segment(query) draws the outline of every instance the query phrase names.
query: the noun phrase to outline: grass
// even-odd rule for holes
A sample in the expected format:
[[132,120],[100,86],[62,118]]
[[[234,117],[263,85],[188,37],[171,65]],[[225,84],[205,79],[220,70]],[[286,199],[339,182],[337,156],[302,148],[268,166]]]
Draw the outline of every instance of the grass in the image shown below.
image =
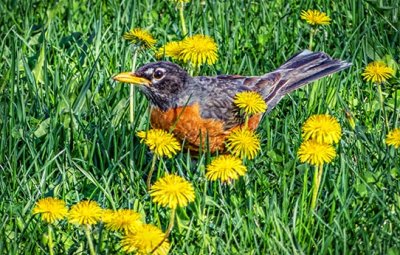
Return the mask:
[[[308,47],[310,27],[298,18],[302,9],[315,8],[325,11],[333,20],[332,24],[321,29],[314,38],[314,50],[323,51],[336,58],[345,59],[354,64],[350,69],[301,89],[286,97],[262,122],[258,130],[262,138],[262,152],[255,160],[247,162],[248,175],[231,185],[206,181],[204,171],[210,159],[206,154],[194,161],[185,151],[173,159],[161,161],[157,176],[163,175],[163,166],[191,181],[196,189],[196,200],[186,208],[177,210],[177,223],[170,238],[172,254],[400,254],[400,171],[399,151],[384,144],[385,135],[395,127],[399,127],[399,78],[394,78],[382,86],[384,101],[381,106],[376,85],[362,81],[361,72],[369,61],[390,56],[397,62],[400,51],[399,6],[398,0],[364,1],[348,0],[338,3],[326,0],[312,1],[204,1],[191,1],[184,10],[189,34],[205,33],[213,37],[218,44],[219,60],[216,65],[202,68],[201,75],[228,74],[260,75],[276,68],[293,54]],[[132,208],[143,214],[147,221],[165,229],[168,224],[169,212],[152,204],[146,189],[146,179],[151,163],[151,156],[135,135],[134,131],[148,128],[148,103],[142,94],[137,94],[133,131],[129,122],[129,88],[111,80],[114,74],[131,69],[131,52],[127,43],[122,40],[122,34],[133,27],[148,28],[161,44],[181,37],[179,13],[170,1],[61,1],[56,5],[30,1],[1,1],[0,6],[1,55],[0,68],[0,247],[1,254],[47,254],[47,225],[31,213],[36,200],[46,196],[57,196],[71,205],[85,198],[96,200],[104,208]],[[343,136],[333,163],[325,167],[317,209],[310,212],[312,167],[298,162],[297,151],[301,141],[301,125],[311,114],[330,113],[339,119],[343,129]],[[85,254],[88,250],[83,230],[63,222],[55,226],[55,251],[60,254]],[[92,231],[97,254],[119,254],[119,238],[99,225]],[[150,53],[138,56],[138,66],[154,60]],[[356,123],[354,130],[349,123],[345,113],[351,113]]]

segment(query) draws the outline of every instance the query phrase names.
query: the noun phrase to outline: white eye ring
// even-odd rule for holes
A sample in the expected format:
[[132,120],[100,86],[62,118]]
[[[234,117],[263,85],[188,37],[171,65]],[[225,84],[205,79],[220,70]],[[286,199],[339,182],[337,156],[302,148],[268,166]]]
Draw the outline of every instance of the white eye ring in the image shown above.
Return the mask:
[[161,69],[156,69],[153,74],[153,78],[157,79],[158,80],[159,80],[164,77],[164,71],[160,70]]

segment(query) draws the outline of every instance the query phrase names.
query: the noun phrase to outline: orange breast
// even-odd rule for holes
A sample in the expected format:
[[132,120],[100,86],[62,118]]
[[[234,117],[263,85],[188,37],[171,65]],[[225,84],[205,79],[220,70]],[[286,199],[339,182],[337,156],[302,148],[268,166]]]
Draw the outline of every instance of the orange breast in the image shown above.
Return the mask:
[[[157,108],[152,108],[150,119],[152,127],[165,130],[172,133],[191,150],[198,151],[201,145],[202,150],[207,148],[207,143],[211,152],[215,152],[216,150],[223,151],[224,149],[224,141],[226,136],[233,130],[241,126],[234,127],[228,130],[224,130],[224,124],[221,120],[207,119],[203,119],[200,115],[200,111],[198,103],[190,106],[180,107],[163,111]],[[255,115],[249,119],[249,128],[253,130],[257,127],[261,117],[261,115]]]

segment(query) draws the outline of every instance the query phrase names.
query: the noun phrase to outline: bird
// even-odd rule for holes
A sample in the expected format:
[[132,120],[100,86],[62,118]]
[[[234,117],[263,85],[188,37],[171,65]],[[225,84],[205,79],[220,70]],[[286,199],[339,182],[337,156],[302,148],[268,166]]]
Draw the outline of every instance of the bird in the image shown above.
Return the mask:
[[[123,72],[114,76],[113,80],[138,86],[140,91],[146,96],[150,103],[150,123],[152,128],[164,130],[171,133],[191,151],[208,150],[212,153],[225,151],[225,139],[230,133],[244,125],[245,117],[233,102],[236,95],[241,92],[252,91],[259,93],[267,104],[267,113],[273,109],[285,95],[311,82],[347,68],[352,64],[345,61],[333,59],[324,52],[314,52],[307,50],[303,50],[290,58],[276,70],[259,76],[226,75],[208,76],[197,76],[193,77],[179,65],[166,61],[153,62],[144,65],[133,72]],[[263,114],[252,115],[248,120],[247,128],[254,131],[258,126]]]

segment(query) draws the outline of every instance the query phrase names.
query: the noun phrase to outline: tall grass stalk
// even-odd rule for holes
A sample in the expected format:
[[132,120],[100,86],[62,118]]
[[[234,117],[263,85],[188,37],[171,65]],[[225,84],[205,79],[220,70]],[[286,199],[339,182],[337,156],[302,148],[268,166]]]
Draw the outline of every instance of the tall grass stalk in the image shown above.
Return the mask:
[[179,11],[180,19],[182,30],[182,34],[184,37],[187,36],[188,33],[185,19],[184,12],[185,5],[184,1],[181,1],[179,4]]
[[[136,86],[133,84],[131,84],[130,87],[129,99],[130,105],[129,103],[130,112],[129,110],[130,116],[130,120],[131,128],[133,128],[134,121],[135,117],[135,102]],[[136,69],[136,64],[137,60],[138,52],[139,49],[136,47],[133,48],[132,67],[132,73],[134,73]]]

